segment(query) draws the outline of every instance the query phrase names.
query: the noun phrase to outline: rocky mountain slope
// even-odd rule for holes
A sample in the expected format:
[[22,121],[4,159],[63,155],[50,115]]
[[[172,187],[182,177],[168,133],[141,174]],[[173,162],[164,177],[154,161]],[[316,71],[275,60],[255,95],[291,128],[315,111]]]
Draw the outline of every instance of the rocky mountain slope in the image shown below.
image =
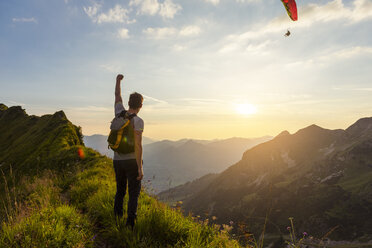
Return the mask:
[[[214,215],[223,223],[231,221],[244,223],[250,231],[260,229],[267,214],[269,215],[267,231],[276,234],[285,233],[289,217],[294,217],[298,230],[305,231],[315,236],[321,237],[334,228],[330,236],[335,239],[347,240],[360,239],[372,239],[372,176],[372,118],[362,118],[345,130],[330,130],[314,125],[304,128],[293,134],[283,132],[272,140],[256,146],[246,151],[240,161],[219,174],[212,180],[192,194],[185,194],[183,188],[191,188],[190,184],[161,193],[159,198],[183,200],[185,210],[200,214]],[[202,184],[199,180],[194,183]]]
[[35,174],[35,170],[41,170],[47,168],[62,168],[62,164],[57,162],[72,146],[83,145],[81,128],[73,125],[67,118],[63,111],[59,111],[52,115],[45,115],[41,117],[35,116],[29,116],[20,106],[8,107],[2,104],[0,110],[0,163],[6,168],[12,165],[14,172],[24,175]]

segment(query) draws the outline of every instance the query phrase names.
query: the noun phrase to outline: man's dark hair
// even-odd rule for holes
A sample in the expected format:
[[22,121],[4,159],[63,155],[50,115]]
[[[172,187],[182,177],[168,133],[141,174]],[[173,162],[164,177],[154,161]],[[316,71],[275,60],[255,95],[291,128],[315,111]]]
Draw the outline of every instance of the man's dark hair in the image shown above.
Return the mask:
[[129,107],[129,108],[133,109],[137,109],[142,107],[143,97],[142,95],[136,92],[135,92],[130,95],[128,103]]

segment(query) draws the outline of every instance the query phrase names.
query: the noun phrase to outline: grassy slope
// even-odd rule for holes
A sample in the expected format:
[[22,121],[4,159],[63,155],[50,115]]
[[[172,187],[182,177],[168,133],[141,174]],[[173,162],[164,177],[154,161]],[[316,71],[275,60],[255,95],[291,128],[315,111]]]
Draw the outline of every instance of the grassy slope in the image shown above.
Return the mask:
[[[79,128],[69,122],[63,112],[39,117],[29,116],[19,107],[8,108],[0,104],[0,162],[4,180],[1,185],[5,190],[0,196],[3,204],[1,213],[0,247],[100,247],[104,245],[111,247],[239,247],[238,243],[230,238],[226,231],[221,232],[219,226],[211,225],[195,221],[190,217],[184,217],[180,211],[172,209],[154,199],[144,192],[140,194],[137,225],[133,232],[125,228],[121,219],[117,225],[113,213],[113,202],[115,191],[115,182],[111,160],[83,146],[80,134]],[[84,149],[85,159],[80,158],[77,153],[78,149]]]

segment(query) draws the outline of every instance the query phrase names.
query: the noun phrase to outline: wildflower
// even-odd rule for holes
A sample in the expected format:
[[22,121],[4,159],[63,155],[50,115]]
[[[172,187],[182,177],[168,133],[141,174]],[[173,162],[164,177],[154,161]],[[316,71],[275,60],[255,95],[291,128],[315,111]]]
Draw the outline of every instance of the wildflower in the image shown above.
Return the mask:
[[212,216],[212,220],[216,220],[218,218],[216,216]]
[[232,225],[235,223],[232,221],[229,222],[231,226]]
[[309,234],[307,232],[303,232],[303,235],[306,236]]
[[291,229],[291,227],[288,226],[287,229],[289,232]]
[[207,220],[206,218],[203,224],[205,225],[208,225],[209,221],[208,217]]
[[221,225],[216,224],[212,226],[217,230],[219,230],[221,227]]
[[223,230],[225,232],[229,232],[234,228],[230,226],[225,224],[222,224]]
[[91,240],[92,241],[94,241],[97,235],[94,235]]

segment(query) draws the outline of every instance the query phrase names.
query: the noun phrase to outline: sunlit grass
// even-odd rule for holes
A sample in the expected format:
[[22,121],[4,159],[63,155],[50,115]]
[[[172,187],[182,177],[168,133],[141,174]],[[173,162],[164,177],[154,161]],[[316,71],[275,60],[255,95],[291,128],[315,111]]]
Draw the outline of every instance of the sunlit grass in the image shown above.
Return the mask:
[[[125,227],[125,219],[116,219],[113,209],[114,198],[116,189],[112,160],[98,155],[89,149],[85,149],[85,159],[70,159],[66,161],[60,158],[72,170],[54,171],[47,171],[40,178],[19,180],[23,183],[17,187],[28,189],[18,205],[19,209],[11,213],[13,217],[7,221],[3,221],[0,233],[0,247],[85,247],[105,245],[112,247],[241,247],[237,241],[232,239],[226,230],[221,231],[219,226],[196,220],[189,216],[185,217],[179,209],[173,209],[150,196],[144,191],[140,192],[137,221],[133,231]],[[124,202],[124,216],[126,213],[126,205],[129,197],[126,195]],[[9,197],[9,202],[14,202],[16,195]],[[77,156],[76,147],[69,150]],[[27,214],[19,214],[27,208]],[[15,192],[15,185],[9,192]],[[16,206],[7,204],[12,208]]]
[[77,212],[75,208],[71,206],[62,205],[57,207],[51,206],[33,214],[29,217],[24,219],[20,222],[12,225],[2,224],[2,228],[0,236],[0,247],[86,247],[90,244],[89,239],[92,237],[90,224],[88,219]]
[[[179,210],[173,209],[151,197],[142,191],[139,198],[138,217],[133,232],[125,227],[125,219],[117,220],[114,215],[113,206],[116,187],[112,171],[112,164],[98,163],[98,165],[87,170],[77,175],[78,180],[71,186],[71,198],[72,202],[76,202],[82,208],[84,208],[92,221],[98,227],[97,234],[97,242],[103,242],[114,247],[240,247],[237,241],[231,239],[227,233],[221,233],[218,228],[205,224],[195,222],[191,217],[184,217]],[[124,215],[125,217],[128,197],[126,196],[124,202]]]

